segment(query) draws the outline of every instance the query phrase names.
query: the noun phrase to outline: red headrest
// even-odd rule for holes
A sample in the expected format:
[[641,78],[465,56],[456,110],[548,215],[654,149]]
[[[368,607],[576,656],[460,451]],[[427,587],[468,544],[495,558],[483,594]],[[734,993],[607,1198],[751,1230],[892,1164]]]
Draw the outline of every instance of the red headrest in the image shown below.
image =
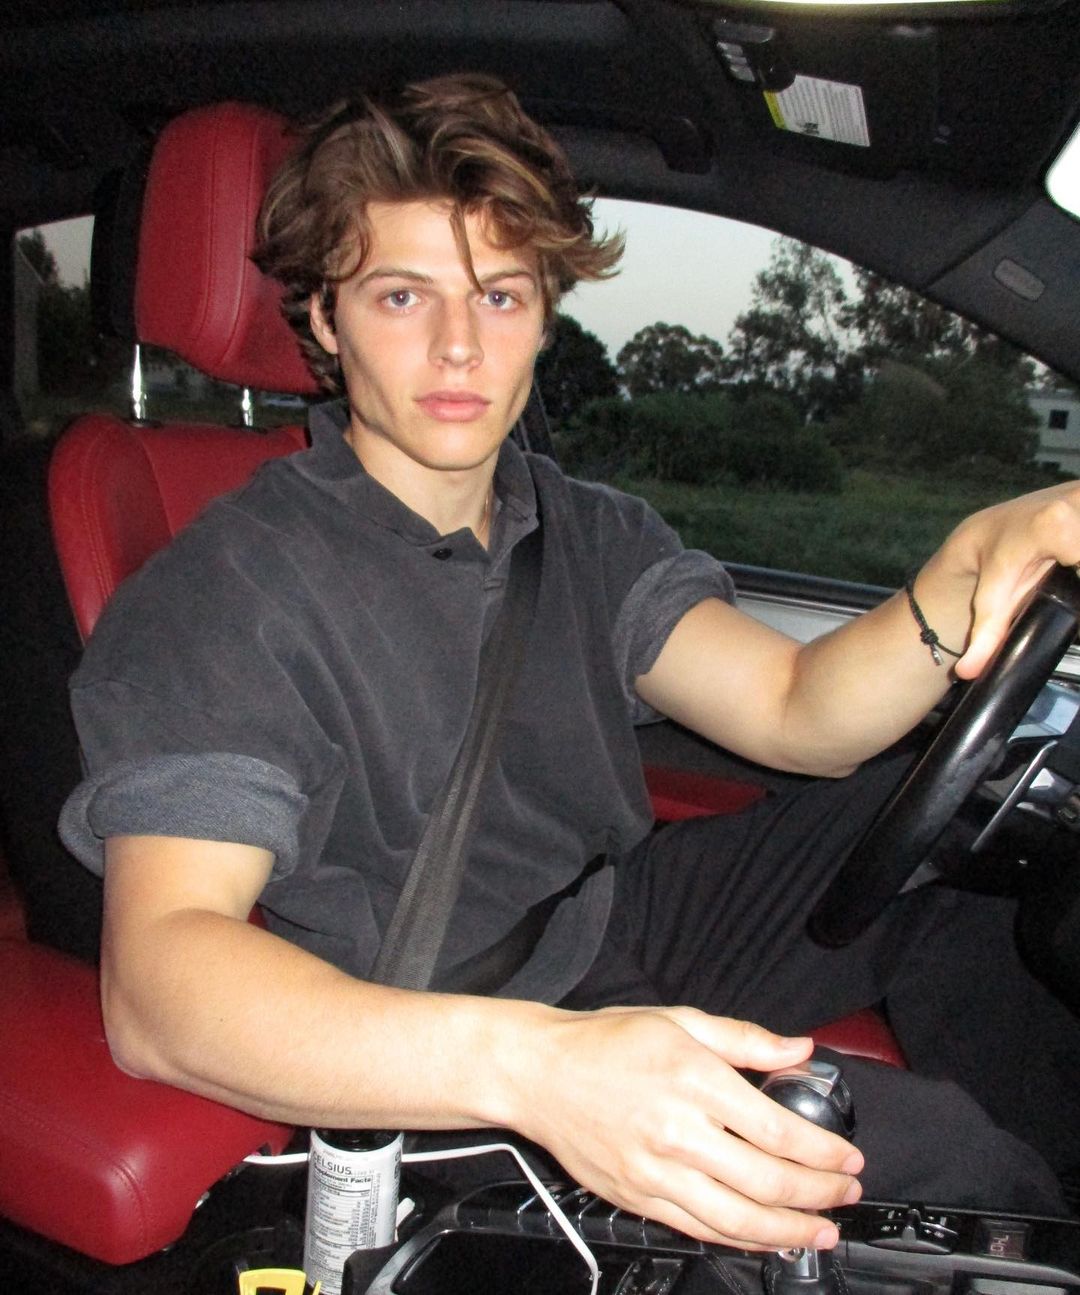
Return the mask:
[[149,170],[141,219],[135,297],[135,319],[139,340],[169,349],[203,372],[224,381],[265,390],[312,394],[318,390],[289,327],[280,315],[280,288],[250,262],[257,212],[269,179],[295,145],[283,117],[266,109],[236,102],[193,110],[171,121],[158,139]]

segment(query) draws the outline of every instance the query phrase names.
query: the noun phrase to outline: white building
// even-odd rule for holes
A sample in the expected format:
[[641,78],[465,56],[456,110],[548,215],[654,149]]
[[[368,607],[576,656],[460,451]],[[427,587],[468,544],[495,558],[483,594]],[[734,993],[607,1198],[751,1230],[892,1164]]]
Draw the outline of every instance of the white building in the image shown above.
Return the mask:
[[1039,421],[1039,447],[1035,455],[1037,462],[1056,465],[1063,473],[1080,476],[1080,394],[1072,390],[1047,388],[1033,393],[1029,396],[1029,402]]

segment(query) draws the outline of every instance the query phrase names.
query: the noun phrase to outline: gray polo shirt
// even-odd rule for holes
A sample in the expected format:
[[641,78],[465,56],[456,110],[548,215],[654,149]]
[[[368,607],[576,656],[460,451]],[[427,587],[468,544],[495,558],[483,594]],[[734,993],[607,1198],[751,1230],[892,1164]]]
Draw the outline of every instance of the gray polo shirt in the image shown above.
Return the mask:
[[[732,597],[731,579],[710,556],[689,551],[646,503],[606,487],[570,480],[549,460],[504,444],[495,474],[498,506],[490,552],[467,529],[442,536],[365,472],[342,434],[345,411],[335,404],[313,412],[311,449],[265,464],[246,487],[217,501],[119,590],[103,616],[72,682],[72,699],[88,775],[66,804],[60,830],[70,850],[100,872],[105,838],[124,833],[253,843],[274,853],[273,873],[260,898],[270,928],[359,977],[369,972],[425,823],[461,742],[475,691],[480,646],[502,592],[514,544],[544,518],[544,565],[534,628],[485,796],[441,965],[451,966],[498,941],[531,905],[569,886],[597,853],[622,854],[643,836],[652,822],[632,725],[652,717],[632,691],[685,611],[706,596]],[[603,869],[560,904],[536,951],[503,992],[555,1001],[577,982],[596,954],[611,901],[611,869]]]

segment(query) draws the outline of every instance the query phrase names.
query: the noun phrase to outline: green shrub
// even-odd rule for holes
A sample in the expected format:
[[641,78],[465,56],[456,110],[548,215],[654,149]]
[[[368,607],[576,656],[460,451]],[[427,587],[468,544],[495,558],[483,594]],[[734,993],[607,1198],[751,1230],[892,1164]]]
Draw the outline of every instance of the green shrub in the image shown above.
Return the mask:
[[725,445],[730,425],[731,403],[725,394],[687,395],[656,393],[630,400],[605,399],[588,402],[560,435],[557,447],[567,471],[586,476],[626,475],[693,484],[705,484],[723,470]]
[[734,404],[732,412],[731,425],[735,432],[749,437],[782,434],[799,435],[803,426],[803,420],[792,402],[777,392],[760,392]]
[[605,479],[622,474],[643,475],[636,472],[632,453],[629,403],[618,396],[589,401],[554,434],[555,447],[561,464],[571,474],[590,478]]
[[835,492],[841,488],[843,475],[840,457],[819,428],[803,426],[794,408],[784,398],[764,393],[737,404],[725,393],[698,395],[656,393],[630,400],[613,398],[590,401],[556,439],[562,464],[573,474],[604,479],[616,476],[651,479],[689,485],[706,485],[720,480],[800,491]]
[[932,371],[908,364],[885,363],[857,401],[829,424],[829,438],[841,450],[847,463],[881,470],[970,472],[973,480],[996,480],[996,469],[986,466],[989,460],[1015,470],[1030,465],[1038,444],[1036,422],[1019,377],[988,361],[970,357],[962,362],[938,366]]
[[837,493],[842,489],[844,477],[842,459],[820,428],[804,427],[793,431],[777,431],[752,434],[741,432],[730,437],[725,446],[725,467],[727,476],[742,485],[764,486],[801,493]]

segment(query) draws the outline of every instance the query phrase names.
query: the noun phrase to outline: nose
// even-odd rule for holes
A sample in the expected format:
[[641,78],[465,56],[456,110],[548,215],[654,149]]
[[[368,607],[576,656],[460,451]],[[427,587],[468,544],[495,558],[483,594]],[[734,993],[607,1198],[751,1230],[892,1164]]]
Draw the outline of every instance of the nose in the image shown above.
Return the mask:
[[435,314],[435,324],[430,347],[430,358],[435,365],[468,368],[475,367],[484,358],[480,340],[477,321],[469,300],[443,300]]

